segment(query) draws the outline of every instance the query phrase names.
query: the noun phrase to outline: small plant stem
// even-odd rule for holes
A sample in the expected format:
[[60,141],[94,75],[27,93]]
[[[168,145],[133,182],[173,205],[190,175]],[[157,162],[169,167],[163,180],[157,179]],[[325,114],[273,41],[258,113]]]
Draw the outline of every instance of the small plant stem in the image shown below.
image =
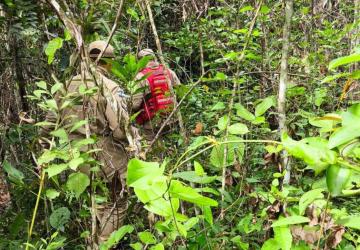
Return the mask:
[[34,225],[40,200],[42,191],[44,184],[45,176],[45,172],[43,168],[41,168],[40,183],[40,184],[37,196],[35,207],[34,209],[32,218],[28,234],[28,237],[26,246],[26,250],[30,249],[29,248],[30,241]]
[[360,172],[360,167],[358,166],[353,165],[346,161],[342,160],[339,160],[338,158],[337,162],[344,166],[353,170],[357,172]]
[[320,233],[319,238],[317,242],[317,245],[316,250],[319,250],[320,248],[320,241],[324,232],[323,233],[324,229],[324,226],[327,212],[330,196],[330,192],[327,197],[325,208],[324,214],[321,222],[320,229]]
[[171,208],[172,214],[172,215],[174,222],[176,228],[178,232],[183,245],[184,245],[185,248],[188,249],[186,242],[184,240],[181,235],[179,228],[177,224],[177,221],[175,215],[174,209],[172,204],[171,197],[169,191],[171,183],[171,179],[170,182],[168,184],[167,193],[168,191],[168,196]]
[[[255,23],[257,19],[259,12],[263,2],[263,0],[260,0],[257,7],[255,14],[250,24],[250,27],[246,37],[245,44],[239,57],[237,60],[237,71],[236,76],[237,76],[234,80],[232,92],[232,96],[230,101],[228,113],[228,119],[225,130],[225,141],[227,140],[229,132],[228,129],[230,125],[231,121],[232,109],[233,109],[234,101],[235,96],[238,82],[236,81],[239,75],[239,65],[240,63],[243,59],[251,37]],[[222,168],[222,180],[221,195],[222,205],[220,213],[220,219],[224,219],[224,205],[223,207],[225,195],[226,173],[227,168],[226,167],[227,160],[228,154],[228,149],[227,144],[224,149],[224,158]]]

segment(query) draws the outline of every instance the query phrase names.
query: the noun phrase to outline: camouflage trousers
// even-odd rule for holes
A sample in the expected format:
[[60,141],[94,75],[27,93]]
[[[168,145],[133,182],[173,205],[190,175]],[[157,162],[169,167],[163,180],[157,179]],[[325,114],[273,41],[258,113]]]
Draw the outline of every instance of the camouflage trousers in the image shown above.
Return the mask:
[[[123,225],[127,210],[128,207],[126,194],[125,180],[128,158],[126,151],[123,145],[113,141],[111,137],[102,137],[97,142],[96,147],[103,150],[98,153],[97,157],[101,164],[101,169],[97,174],[106,184],[111,194],[111,198],[109,202],[98,204],[96,206],[97,228],[98,244],[100,244],[108,239],[112,232],[116,231],[118,229]],[[90,169],[87,165],[79,169],[90,176]]]

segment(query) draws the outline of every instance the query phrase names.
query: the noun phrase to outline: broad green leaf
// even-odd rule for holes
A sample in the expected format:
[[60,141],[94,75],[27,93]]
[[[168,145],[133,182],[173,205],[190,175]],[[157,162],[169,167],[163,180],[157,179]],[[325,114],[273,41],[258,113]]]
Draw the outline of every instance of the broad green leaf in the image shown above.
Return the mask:
[[321,82],[322,83],[327,83],[338,79],[344,77],[349,76],[349,73],[340,73],[330,76],[325,77]]
[[225,109],[225,104],[223,102],[219,102],[215,104],[211,109],[212,111],[217,110],[221,110]]
[[56,101],[53,99],[48,99],[50,100],[46,100],[45,103],[48,108],[52,110],[56,110],[54,111],[58,110],[58,107]]
[[356,70],[350,74],[349,77],[352,79],[356,80],[360,79],[360,70]]
[[185,227],[184,228],[183,224],[178,222],[176,228],[177,230],[180,234],[182,236],[185,238],[187,237],[187,231]]
[[72,143],[73,148],[75,148],[79,149],[83,147],[84,146],[91,144],[95,144],[96,142],[97,141],[93,138],[86,138],[84,139],[76,140],[72,140],[71,145]]
[[265,242],[262,247],[261,250],[280,250],[281,248],[281,246],[279,244],[275,239],[271,238],[266,241]]
[[42,155],[38,158],[38,164],[41,165],[45,163],[49,163],[50,162],[57,158],[62,158],[62,156],[59,152],[52,150],[45,150]]
[[10,180],[11,181],[17,184],[23,184],[24,174],[20,171],[11,165],[8,161],[4,160],[2,166],[5,172],[7,173]]
[[237,111],[236,113],[237,115],[238,116],[248,121],[253,121],[255,118],[255,116],[250,112],[242,105],[240,103],[236,103],[234,106]]
[[135,250],[142,250],[143,249],[143,245],[139,242],[135,242],[137,243],[130,244],[130,247]]
[[292,235],[288,226],[283,226],[279,227],[275,227],[273,230],[274,230],[274,238],[278,243],[281,249],[284,250],[290,250],[292,245]]
[[55,83],[51,88],[51,92],[50,90],[51,94],[55,94],[57,91],[63,87],[62,83],[59,82]]
[[89,122],[86,120],[81,120],[77,122],[72,126],[72,129],[71,127],[70,132],[74,132],[75,131],[81,127],[87,124]]
[[69,167],[73,170],[75,171],[78,167],[80,165],[84,163],[85,162],[84,158],[80,157],[72,159],[69,163]]
[[217,126],[221,131],[226,129],[227,126],[229,122],[229,118],[226,114],[225,116],[221,117],[218,122]]
[[33,93],[37,98],[41,98],[42,94],[46,94],[48,92],[44,90],[34,90]]
[[164,217],[167,218],[172,218],[177,211],[179,207],[179,199],[172,198],[171,201],[172,201],[170,205],[170,203],[169,200],[165,200],[164,198],[156,199],[158,200],[152,201],[150,202],[145,205],[144,208],[153,213]]
[[49,41],[49,42],[45,50],[45,53],[48,57],[48,64],[51,64],[53,62],[55,53],[58,49],[62,48],[63,44],[63,39],[59,37],[58,37]]
[[332,120],[327,120],[314,117],[310,118],[309,119],[309,123],[313,126],[321,128],[320,131],[320,132],[324,133],[332,131],[333,127],[336,122]]
[[295,141],[290,138],[287,134],[283,134],[282,139],[283,146],[287,150],[289,154],[295,157],[303,160],[308,165],[308,169],[313,169],[315,172],[317,174],[327,168],[330,164],[334,164],[336,162],[337,152],[330,150],[327,146],[327,140],[317,137],[312,137],[306,138],[300,141]]
[[173,197],[196,204],[200,206],[217,206],[218,204],[216,201],[210,198],[203,196],[194,190],[193,188],[183,185],[180,181],[172,180],[170,185],[169,192],[171,197]]
[[260,13],[267,14],[271,11],[269,7],[265,5],[262,5],[260,9]]
[[81,238],[88,238],[90,235],[90,231],[86,230],[87,231],[83,231],[80,235]]
[[253,121],[250,122],[255,125],[256,125],[260,124],[265,123],[265,117],[263,116],[258,116],[260,117],[256,117]]
[[68,208],[64,207],[57,208],[59,209],[54,210],[50,216],[49,221],[51,226],[56,229],[62,229],[67,222],[69,221],[70,217],[70,212]]
[[241,236],[239,235],[236,236],[232,238],[231,237],[231,242],[233,242],[238,248],[239,249],[244,250],[248,250],[249,248],[249,243],[245,243],[241,240]]
[[323,102],[325,101],[325,97],[327,96],[327,88],[318,88],[316,89],[315,90],[315,95],[314,102],[317,107],[320,107]]
[[161,243],[159,243],[155,245],[151,247],[150,246],[150,250],[164,250],[165,248],[163,244]]
[[215,81],[225,81],[228,77],[228,76],[221,72],[217,72],[214,78]]
[[229,126],[228,130],[230,134],[237,135],[243,135],[249,132],[248,127],[244,124],[240,123],[236,123],[234,124],[230,126]]
[[64,143],[69,141],[68,136],[66,132],[63,128],[60,128],[60,129],[50,132],[51,135],[56,137],[60,139],[60,143]]
[[154,235],[151,233],[147,231],[143,231],[145,232],[139,232],[138,235],[139,239],[145,244],[154,244],[156,243],[156,239]]
[[213,225],[213,215],[211,209],[211,207],[209,206],[204,206],[202,207],[205,220],[211,225]]
[[106,242],[102,243],[100,246],[100,250],[108,250],[110,249],[117,244],[118,244],[121,239],[127,234],[133,233],[134,227],[130,225],[124,225],[119,229],[111,233],[110,237],[108,238]]
[[[40,82],[36,82],[36,85],[40,88],[46,90],[47,90],[47,83],[44,81],[38,81]],[[41,93],[47,93],[45,92],[47,91],[43,92]]]
[[74,192],[77,198],[83,193],[90,184],[90,180],[88,176],[85,174],[78,172],[80,173],[74,173],[70,175],[67,181],[66,186],[70,191]]
[[136,182],[140,180],[142,183],[141,178],[152,179],[158,177],[162,175],[164,170],[163,168],[159,168],[159,164],[156,162],[146,162],[135,158],[136,159],[131,159],[128,164],[127,180],[127,184],[132,187],[136,187],[137,183]]
[[215,195],[218,196],[220,195],[219,191],[216,190],[216,189],[208,187],[204,187],[200,188],[196,188],[195,190],[200,193],[204,192],[205,193],[210,193]]
[[206,175],[206,174],[202,166],[199,162],[195,161],[194,162],[194,166],[195,174],[198,176],[202,176]]
[[339,224],[344,226],[347,227],[355,229],[360,230],[360,216],[358,215],[351,215],[353,216],[348,216],[344,218],[342,218],[336,221],[336,224]]
[[321,189],[315,189],[307,192],[302,195],[299,201],[299,215],[303,215],[307,207],[313,202],[317,199],[321,199],[325,196],[321,193],[325,190]]
[[254,8],[250,5],[246,5],[248,6],[243,7],[240,9],[240,13],[241,13],[254,10]]
[[218,179],[218,177],[216,176],[208,176],[206,175],[200,176],[194,171],[184,171],[182,172],[175,173],[174,172],[173,177],[182,179],[183,180],[195,183],[203,184],[207,184],[212,182]]
[[128,9],[127,7],[126,13],[128,14],[136,20],[139,20],[139,16],[135,10],[136,9],[134,9],[130,7]]
[[342,191],[345,187],[351,175],[351,170],[347,168],[343,168],[337,165],[332,165],[327,169],[326,176],[326,181],[328,189],[333,197],[341,194]]
[[282,218],[273,223],[271,227],[278,227],[290,225],[296,224],[300,224],[309,222],[310,220],[309,218],[302,216],[293,215],[288,217]]
[[199,218],[197,217],[193,217],[189,219],[184,223],[184,228],[185,226],[186,231],[188,231],[199,222]]
[[57,198],[60,194],[59,192],[54,189],[47,189],[46,192],[46,197],[50,199],[51,200]]
[[270,96],[266,98],[263,101],[257,105],[255,109],[255,116],[258,117],[263,115],[267,110],[276,105],[276,102],[274,96]]
[[360,104],[355,104],[350,107],[347,111],[342,113],[341,115],[342,121],[342,127],[337,130],[330,136],[329,141],[329,148],[331,149],[336,147],[342,144],[349,142],[354,139],[360,136]]
[[342,57],[332,60],[329,64],[329,70],[332,70],[340,66],[345,65],[352,63],[355,63],[360,61],[360,55],[359,53],[355,53],[350,55]]
[[151,179],[146,179],[146,182],[143,183],[143,185],[137,185],[134,189],[134,190],[140,201],[144,203],[148,203],[150,201],[154,201],[164,196],[167,191],[168,187],[167,178],[164,176],[158,176],[160,177],[155,177]]

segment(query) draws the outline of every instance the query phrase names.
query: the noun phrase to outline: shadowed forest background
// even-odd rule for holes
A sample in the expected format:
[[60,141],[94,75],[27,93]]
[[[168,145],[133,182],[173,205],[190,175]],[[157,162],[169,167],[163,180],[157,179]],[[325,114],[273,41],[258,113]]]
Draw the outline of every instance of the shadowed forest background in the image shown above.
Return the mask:
[[[352,0],[142,0],[0,0],[0,249],[85,249],[90,244],[93,249],[259,249],[284,250],[327,249],[360,250],[360,69],[360,0]],[[89,164],[96,170],[100,164],[96,159],[96,149],[91,147],[97,139],[90,136],[86,142],[74,143],[68,138],[69,132],[83,126],[87,122],[56,128],[51,133],[52,148],[44,149],[39,145],[40,128],[49,125],[44,118],[49,109],[59,116],[70,105],[64,96],[62,107],[55,102],[55,96],[62,91],[67,80],[79,73],[87,61],[86,45],[95,40],[109,41],[114,48],[116,56],[110,76],[131,97],[133,84],[142,64],[135,57],[141,49],[152,48],[160,61],[175,71],[181,83],[175,90],[179,106],[173,117],[182,117],[180,126],[151,145],[142,140],[142,150],[129,163],[127,184],[129,209],[123,226],[99,246],[94,243],[96,219],[93,214],[94,204],[101,204],[109,199],[111,192],[95,173],[91,178],[79,175],[78,166]],[[84,97],[92,93],[83,91]],[[84,152],[83,145],[90,146]]]

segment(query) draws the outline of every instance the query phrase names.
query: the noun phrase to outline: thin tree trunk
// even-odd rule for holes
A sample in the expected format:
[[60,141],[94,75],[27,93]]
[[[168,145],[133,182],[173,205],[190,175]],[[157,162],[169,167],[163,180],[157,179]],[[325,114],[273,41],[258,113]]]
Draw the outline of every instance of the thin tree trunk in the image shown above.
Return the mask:
[[[293,12],[293,0],[286,0],[285,13],[285,22],[283,28],[283,42],[281,63],[280,76],[279,88],[278,95],[278,103],[279,125],[279,130],[280,134],[287,132],[286,121],[286,90],[288,78],[288,59],[290,40],[289,42],[290,32],[290,28],[291,20]],[[289,158],[287,153],[284,149],[282,152],[282,169],[287,169],[284,177],[283,184],[289,184],[290,182],[291,167]]]
[[24,78],[22,66],[20,59],[21,57],[19,54],[18,42],[17,38],[13,35],[11,36],[10,37],[10,45],[11,43],[10,50],[11,50],[14,64],[14,73],[16,82],[18,86],[18,95],[21,103],[19,108],[20,108],[24,111],[25,111],[29,110],[28,105],[26,98],[26,92],[25,88],[26,82]]

